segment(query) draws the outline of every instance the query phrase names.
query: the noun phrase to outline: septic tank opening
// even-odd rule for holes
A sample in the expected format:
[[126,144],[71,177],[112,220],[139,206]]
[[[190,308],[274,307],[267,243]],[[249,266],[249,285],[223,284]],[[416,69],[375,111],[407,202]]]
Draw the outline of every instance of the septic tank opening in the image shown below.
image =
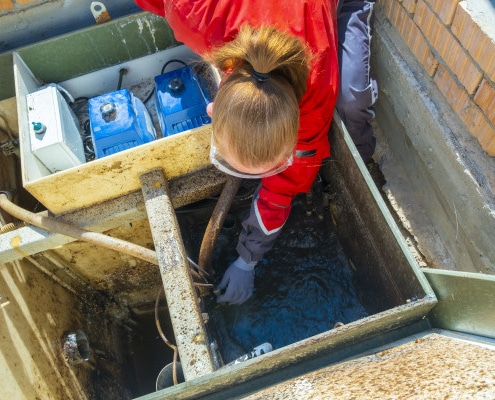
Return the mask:
[[[209,328],[217,340],[223,363],[228,364],[261,344],[267,342],[277,349],[359,319],[386,309],[390,304],[389,300],[379,299],[372,282],[367,282],[365,287],[356,286],[356,273],[340,244],[331,222],[328,204],[328,193],[324,193],[324,184],[319,180],[309,195],[300,195],[295,199],[290,217],[274,247],[258,264],[255,270],[255,291],[251,299],[239,306],[217,304],[214,295],[208,295],[204,299],[209,316]],[[237,257],[236,248],[242,220],[249,210],[250,201],[245,201],[240,207],[238,201],[234,201],[231,211],[218,238],[212,260],[212,266],[219,280],[228,266]],[[197,257],[209,212],[207,204],[203,202],[200,206],[178,211],[178,218],[186,250],[193,259]],[[371,309],[367,310],[366,303],[372,296],[374,300]]]
[[[396,253],[390,241],[383,241],[379,225],[362,227],[365,214],[375,212],[368,201],[364,211],[360,204],[349,199],[349,192],[342,189],[338,183],[318,180],[309,195],[300,195],[294,200],[291,214],[273,249],[258,264],[255,271],[255,291],[251,299],[239,306],[219,305],[212,293],[202,296],[202,305],[208,315],[207,330],[218,347],[221,363],[226,365],[248,353],[261,344],[268,343],[277,350],[318,335],[339,342],[341,324],[354,326],[341,328],[343,333],[355,332],[355,340],[361,339],[370,334],[360,329],[374,318],[374,332],[379,333],[382,326],[390,329],[416,318],[415,301],[423,298],[424,292],[412,273]],[[136,317],[142,337],[132,343],[138,378],[140,395],[156,390],[156,379],[162,369],[172,362],[173,353],[161,340],[154,325],[153,314],[151,310]],[[218,238],[212,257],[212,266],[217,274],[217,283],[230,263],[237,257],[236,248],[241,222],[249,211],[253,190],[241,186]],[[187,256],[197,261],[205,230],[217,199],[212,198],[175,210]],[[172,327],[166,329],[170,340],[175,343]],[[161,323],[165,324],[168,319],[162,314]],[[157,349],[169,354],[158,355]],[[408,303],[408,309],[398,307]]]

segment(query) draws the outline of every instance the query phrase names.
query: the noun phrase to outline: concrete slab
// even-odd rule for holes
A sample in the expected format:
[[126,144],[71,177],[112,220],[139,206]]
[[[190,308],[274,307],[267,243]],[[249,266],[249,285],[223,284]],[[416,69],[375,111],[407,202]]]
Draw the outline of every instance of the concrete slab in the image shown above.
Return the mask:
[[495,397],[495,379],[491,366],[495,360],[495,346],[470,342],[436,333],[432,333],[423,337],[411,338],[409,342],[365,356],[307,374],[243,398],[247,400],[264,399],[317,399],[342,398],[350,399],[361,398],[413,399],[452,398],[467,398],[486,399]]

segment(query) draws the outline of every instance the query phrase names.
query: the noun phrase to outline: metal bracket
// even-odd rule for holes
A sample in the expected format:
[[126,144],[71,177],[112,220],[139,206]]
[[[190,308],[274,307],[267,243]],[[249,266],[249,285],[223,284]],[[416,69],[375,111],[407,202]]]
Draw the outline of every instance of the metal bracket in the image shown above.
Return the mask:
[[111,19],[110,15],[107,10],[105,5],[101,2],[95,1],[91,3],[90,8],[94,18],[97,24],[98,24],[110,21]]

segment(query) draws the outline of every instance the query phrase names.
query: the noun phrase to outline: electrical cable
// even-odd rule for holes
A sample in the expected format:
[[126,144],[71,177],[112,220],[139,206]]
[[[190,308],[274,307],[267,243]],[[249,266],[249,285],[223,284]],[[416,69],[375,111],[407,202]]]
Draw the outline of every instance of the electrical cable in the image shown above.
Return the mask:
[[[177,62],[183,64],[184,66],[188,66],[187,65],[184,61],[177,59],[172,59],[168,61],[163,65],[161,70],[161,74],[164,74],[165,70],[170,63]],[[150,100],[155,92],[155,88],[154,87],[143,102],[145,104]]]
[[86,160],[87,161],[91,161],[95,159],[95,155],[93,139],[92,140],[90,121],[88,118],[84,123],[83,126],[83,134],[81,135],[83,143],[83,147]]
[[[72,109],[76,115],[87,114],[87,105],[89,98],[84,96],[76,98],[72,104]],[[80,103],[83,102],[81,106],[77,104]]]
[[161,74],[164,74],[165,70],[166,69],[168,65],[175,62],[180,63],[184,66],[188,66],[187,65],[184,61],[177,59],[172,59],[168,61],[163,65],[161,72]]
[[143,102],[145,104],[150,100],[155,92],[155,88],[153,86],[153,88],[149,94]]
[[122,86],[123,78],[123,76],[127,74],[128,70],[125,68],[121,68],[119,71],[119,78],[117,88],[117,90],[121,90]]
[[177,374],[177,362],[178,352],[177,347],[168,340],[164,334],[161,327],[158,314],[158,308],[160,296],[163,290],[163,286],[160,286],[160,290],[158,292],[155,302],[155,323],[160,336],[166,345],[170,347],[174,351],[173,362],[173,379],[174,385],[178,385]]

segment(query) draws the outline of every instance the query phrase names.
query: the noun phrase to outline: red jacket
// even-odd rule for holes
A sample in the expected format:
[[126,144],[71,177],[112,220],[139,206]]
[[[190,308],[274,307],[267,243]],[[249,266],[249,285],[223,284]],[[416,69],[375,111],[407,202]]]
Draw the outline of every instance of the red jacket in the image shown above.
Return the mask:
[[[137,4],[144,9],[165,17],[174,32],[176,39],[182,42],[195,52],[200,55],[211,49],[233,39],[236,35],[240,26],[246,22],[257,28],[262,25],[272,25],[283,31],[289,32],[303,39],[313,52],[312,68],[307,83],[307,90],[300,103],[300,123],[296,153],[293,165],[281,173],[264,179],[255,206],[262,230],[267,234],[278,231],[284,223],[289,214],[291,201],[297,194],[306,192],[310,189],[322,160],[330,155],[328,133],[339,89],[339,75],[337,51],[337,26],[336,17],[338,0],[150,0],[136,0]],[[300,158],[301,150],[313,155]]]

